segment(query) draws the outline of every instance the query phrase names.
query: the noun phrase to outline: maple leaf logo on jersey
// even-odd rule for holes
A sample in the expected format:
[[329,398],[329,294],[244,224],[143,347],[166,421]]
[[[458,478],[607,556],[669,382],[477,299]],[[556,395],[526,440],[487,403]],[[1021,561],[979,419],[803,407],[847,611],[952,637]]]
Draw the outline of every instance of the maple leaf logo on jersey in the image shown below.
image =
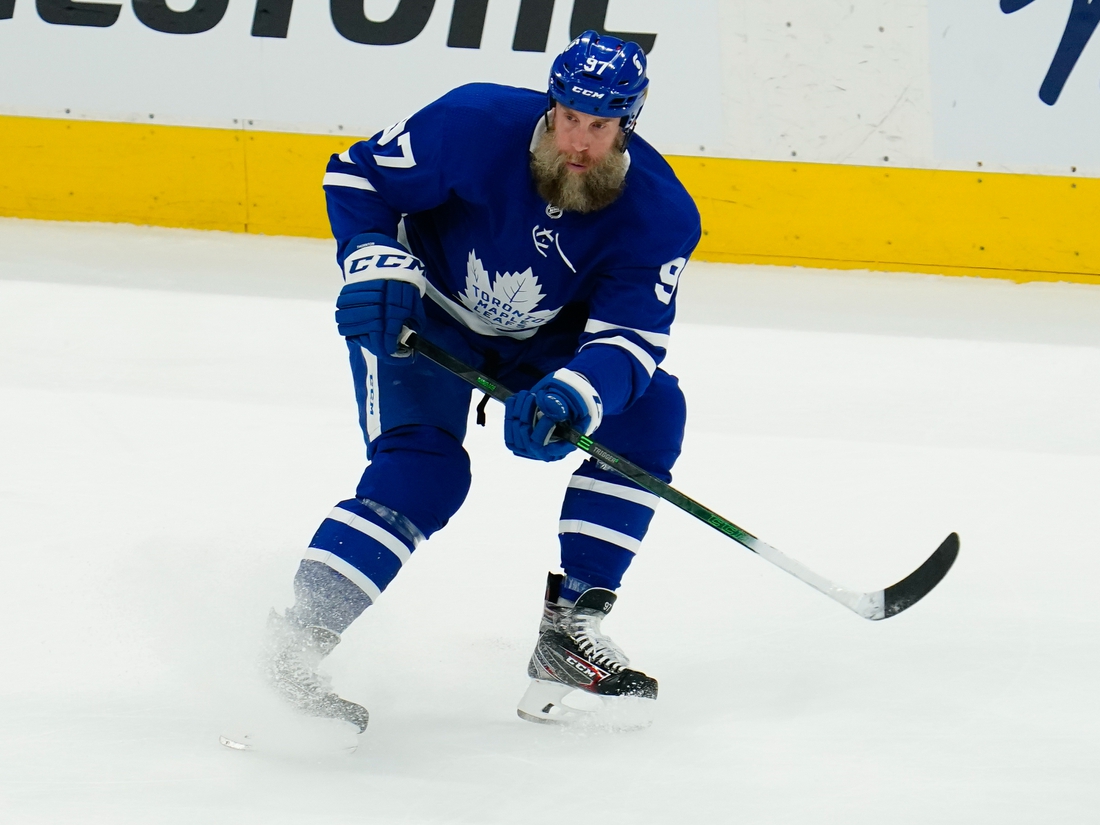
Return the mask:
[[495,278],[490,277],[482,262],[476,255],[476,250],[471,250],[468,260],[468,272],[465,293],[459,296],[463,304],[498,331],[519,331],[543,325],[556,316],[561,309],[536,311],[535,308],[545,296],[538,281],[530,267],[520,273],[496,273]]

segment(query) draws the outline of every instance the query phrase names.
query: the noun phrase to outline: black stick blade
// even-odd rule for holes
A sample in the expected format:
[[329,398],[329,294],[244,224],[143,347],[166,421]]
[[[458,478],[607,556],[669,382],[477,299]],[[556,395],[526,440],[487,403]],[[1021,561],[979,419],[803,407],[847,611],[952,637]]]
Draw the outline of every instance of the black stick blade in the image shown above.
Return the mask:
[[883,602],[884,612],[879,618],[889,618],[912,606],[934,589],[950,570],[958,555],[960,544],[958,535],[952,532],[931,556],[916,570],[904,579],[885,589]]

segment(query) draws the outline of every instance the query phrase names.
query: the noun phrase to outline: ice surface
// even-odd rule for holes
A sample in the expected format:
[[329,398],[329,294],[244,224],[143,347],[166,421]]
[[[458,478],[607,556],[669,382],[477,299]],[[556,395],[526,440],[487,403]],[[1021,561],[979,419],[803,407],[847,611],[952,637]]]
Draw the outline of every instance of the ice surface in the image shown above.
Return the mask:
[[555,565],[559,494],[575,461],[546,466],[513,458],[500,443],[500,409],[489,406],[489,427],[470,429],[475,488],[447,530],[423,545],[384,599],[350,630],[329,663],[339,689],[371,710],[371,725],[355,755],[270,755],[227,751],[217,737],[260,702],[250,666],[269,607],[286,605],[298,556],[329,507],[352,492],[364,459],[344,349],[331,321],[336,279],[330,243],[138,228],[0,220],[0,609],[4,679],[0,680],[0,821],[14,823],[555,823],[581,817],[604,823],[986,823],[1094,823],[1100,796],[1100,631],[1095,586],[1100,567],[1100,287],[699,265],[685,276],[669,362],[689,397],[689,429],[674,485],[810,567],[849,588],[881,588],[911,571],[953,529],[963,537],[961,558],[942,586],[914,609],[881,624],[864,621],[667,504],[662,506],[606,629],[662,687],[655,724],[635,734],[569,733],[516,718],[546,570]]

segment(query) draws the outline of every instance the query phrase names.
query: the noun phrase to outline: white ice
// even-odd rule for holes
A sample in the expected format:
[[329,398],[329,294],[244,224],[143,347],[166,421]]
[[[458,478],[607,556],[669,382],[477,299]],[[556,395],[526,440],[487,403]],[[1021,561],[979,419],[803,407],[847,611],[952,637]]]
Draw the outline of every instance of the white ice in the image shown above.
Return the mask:
[[353,493],[364,459],[344,347],[331,318],[337,280],[330,242],[122,227],[3,220],[0,231],[0,823],[38,823],[631,823],[1093,823],[1100,812],[1100,286],[694,264],[684,279],[668,368],[680,376],[691,414],[674,486],[847,588],[878,589],[910,572],[953,530],[963,538],[959,562],[939,588],[910,611],[880,624],[863,620],[670,505],[663,504],[605,628],[662,687],[655,724],[641,733],[580,734],[528,724],[516,717],[547,570],[555,567],[559,496],[576,460],[548,466],[513,458],[502,445],[500,408],[490,406],[488,428],[470,427],[475,488],[448,528],[423,545],[383,599],[351,628],[329,662],[338,689],[369,707],[373,721],[355,755],[275,756],[222,749],[217,735],[259,701],[251,666],[268,608],[286,606],[299,555],[330,506]]

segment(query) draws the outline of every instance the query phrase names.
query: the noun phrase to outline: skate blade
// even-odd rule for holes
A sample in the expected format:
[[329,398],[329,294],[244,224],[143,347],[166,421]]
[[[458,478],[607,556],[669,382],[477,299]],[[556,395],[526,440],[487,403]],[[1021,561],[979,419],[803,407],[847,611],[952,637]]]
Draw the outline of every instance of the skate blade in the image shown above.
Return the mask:
[[232,731],[219,736],[220,744],[228,749],[240,751],[255,751],[283,756],[317,756],[329,754],[350,754],[355,752],[359,744],[359,731],[355,725],[341,720],[314,718],[297,720],[268,720],[263,724],[245,732]]
[[656,700],[630,696],[602,696],[559,683],[532,679],[517,708],[518,716],[527,721],[584,730],[613,732],[645,729],[652,724]]
[[254,750],[254,744],[252,743],[250,734],[235,734],[232,738],[223,734],[219,738],[220,743],[225,747],[236,750]]

